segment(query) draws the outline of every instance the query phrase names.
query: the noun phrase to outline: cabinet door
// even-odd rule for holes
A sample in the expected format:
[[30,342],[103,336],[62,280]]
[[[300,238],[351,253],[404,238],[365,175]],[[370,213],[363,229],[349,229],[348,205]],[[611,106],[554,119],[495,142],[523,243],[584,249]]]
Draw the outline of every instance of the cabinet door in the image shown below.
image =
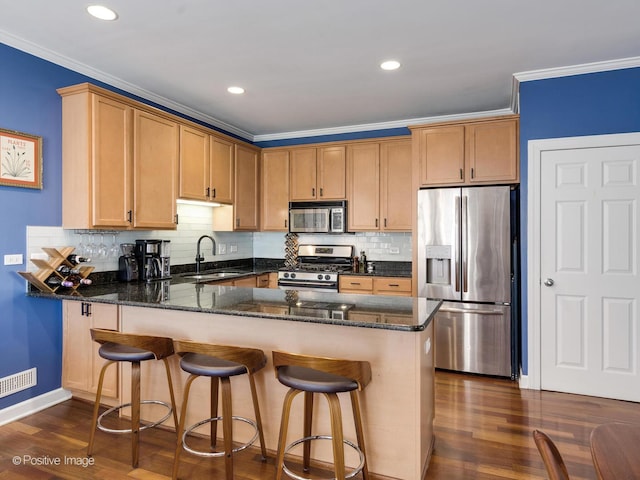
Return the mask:
[[409,296],[411,296],[412,281],[411,278],[381,277],[377,277],[373,279],[373,293],[379,295]]
[[349,231],[364,231],[379,230],[380,206],[379,143],[365,143],[348,146],[348,174],[349,182],[348,219]]
[[266,231],[288,231],[288,225],[289,179],[289,151],[265,151],[262,156],[262,184],[261,195],[262,201],[261,230]]
[[459,184],[464,182],[465,138],[465,126],[452,126],[450,127],[441,127],[427,128],[418,130],[418,145],[420,168],[420,183],[425,186],[432,185]]
[[346,198],[346,151],[344,146],[336,146],[334,147],[319,148],[317,152],[317,198],[325,200],[340,200]]
[[387,231],[412,231],[412,217],[411,213],[412,197],[412,148],[410,140],[403,141],[382,143],[380,147],[381,151],[380,173],[381,177],[380,200],[381,217],[382,221],[381,229]]
[[373,277],[349,275],[339,275],[339,293],[346,293],[372,294],[373,290]]
[[[91,157],[92,167],[91,178],[84,181],[91,181],[92,189],[92,226],[129,228],[130,211],[132,207],[131,154],[131,128],[132,108],[122,103],[91,94],[92,104],[93,140],[91,144]],[[65,208],[73,208],[74,201],[70,203],[65,201]],[[73,132],[77,135],[82,135],[82,132]]]
[[175,229],[176,213],[178,157],[178,125],[174,122],[153,114],[135,110],[134,115],[134,227],[141,228]]
[[211,187],[210,196],[210,200],[221,203],[228,204],[233,203],[234,193],[234,143],[212,136],[211,139],[211,174],[210,183]]
[[210,147],[209,142],[210,134],[181,124],[180,129],[180,148],[179,171],[179,194],[180,198],[204,201],[209,199],[208,194],[210,191]]
[[467,149],[467,176],[468,183],[511,183],[519,181],[519,168],[517,151],[518,123],[516,119],[494,121],[482,123],[471,124],[466,127]]
[[290,195],[291,201],[296,201],[315,200],[317,195],[316,189],[317,181],[317,173],[316,148],[302,148],[292,150],[291,154],[290,173]]
[[[79,302],[75,301],[63,301],[63,351],[62,386],[78,392],[96,394],[100,371],[105,361],[98,354],[99,345],[91,340],[90,328],[105,328],[118,330],[118,305]],[[103,396],[118,398],[118,366],[111,366],[107,371],[103,386]],[[83,311],[88,312],[85,316]]]
[[239,279],[233,281],[233,285],[239,287],[248,287],[255,288],[257,284],[256,276],[252,276],[248,277]]
[[241,145],[236,145],[235,174],[235,191],[234,212],[235,222],[234,229],[239,230],[256,231],[258,227],[258,155],[257,151],[248,148]]

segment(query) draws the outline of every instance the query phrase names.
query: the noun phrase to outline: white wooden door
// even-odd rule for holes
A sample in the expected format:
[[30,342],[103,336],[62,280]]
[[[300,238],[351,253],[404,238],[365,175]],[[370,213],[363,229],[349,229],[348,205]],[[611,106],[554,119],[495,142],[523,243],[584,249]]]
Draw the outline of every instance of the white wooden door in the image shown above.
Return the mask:
[[640,295],[640,263],[638,258],[640,214],[640,144],[594,148],[580,148],[543,151],[540,157],[540,381],[542,389],[636,401],[640,401],[640,373],[638,302]]

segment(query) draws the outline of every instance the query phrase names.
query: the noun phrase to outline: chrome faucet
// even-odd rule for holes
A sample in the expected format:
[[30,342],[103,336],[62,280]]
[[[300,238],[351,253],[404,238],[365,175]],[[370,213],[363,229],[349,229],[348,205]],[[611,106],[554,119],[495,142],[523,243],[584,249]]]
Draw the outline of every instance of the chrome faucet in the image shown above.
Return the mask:
[[213,237],[207,235],[203,235],[198,239],[197,246],[197,255],[195,259],[196,263],[196,274],[200,274],[201,262],[205,259],[201,254],[200,249],[201,241],[205,238],[209,238],[211,241],[213,246],[212,250],[212,254],[215,255],[216,253],[216,243]]

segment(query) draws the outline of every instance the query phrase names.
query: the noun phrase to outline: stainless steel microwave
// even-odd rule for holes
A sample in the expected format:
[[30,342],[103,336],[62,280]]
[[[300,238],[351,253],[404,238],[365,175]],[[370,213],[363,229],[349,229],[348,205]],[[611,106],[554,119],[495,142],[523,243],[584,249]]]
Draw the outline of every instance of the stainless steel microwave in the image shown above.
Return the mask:
[[346,216],[347,214],[346,201],[333,201],[329,202],[289,202],[289,231],[295,233],[346,233]]

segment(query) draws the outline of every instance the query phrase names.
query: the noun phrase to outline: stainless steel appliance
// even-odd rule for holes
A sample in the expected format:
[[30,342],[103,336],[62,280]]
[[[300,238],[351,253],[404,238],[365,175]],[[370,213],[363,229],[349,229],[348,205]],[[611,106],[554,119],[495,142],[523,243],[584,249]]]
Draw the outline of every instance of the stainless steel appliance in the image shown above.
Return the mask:
[[333,201],[329,202],[289,202],[289,231],[293,233],[342,233],[346,232],[346,201]]
[[171,253],[170,244],[170,240],[161,240],[159,245],[160,267],[160,278],[164,280],[171,278],[170,263],[170,257]]
[[350,270],[354,247],[347,245],[314,245],[304,244],[298,246],[297,256],[298,260],[297,266],[292,269],[283,269],[278,272],[278,287],[283,288],[301,290],[318,290],[334,292],[338,291],[339,272]]
[[151,239],[145,240],[136,240],[135,254],[139,267],[139,279],[147,282],[160,279],[162,278],[162,264],[160,254],[160,246],[162,242],[161,240]]
[[420,296],[446,300],[435,318],[435,349],[436,367],[445,369],[501,376],[513,376],[511,299],[512,277],[511,190],[509,186],[426,189],[418,192],[418,292]]
[[118,280],[128,282],[137,281],[139,277],[139,266],[135,254],[135,244],[129,243],[124,243],[120,245],[122,254],[119,258],[119,266],[117,276]]

